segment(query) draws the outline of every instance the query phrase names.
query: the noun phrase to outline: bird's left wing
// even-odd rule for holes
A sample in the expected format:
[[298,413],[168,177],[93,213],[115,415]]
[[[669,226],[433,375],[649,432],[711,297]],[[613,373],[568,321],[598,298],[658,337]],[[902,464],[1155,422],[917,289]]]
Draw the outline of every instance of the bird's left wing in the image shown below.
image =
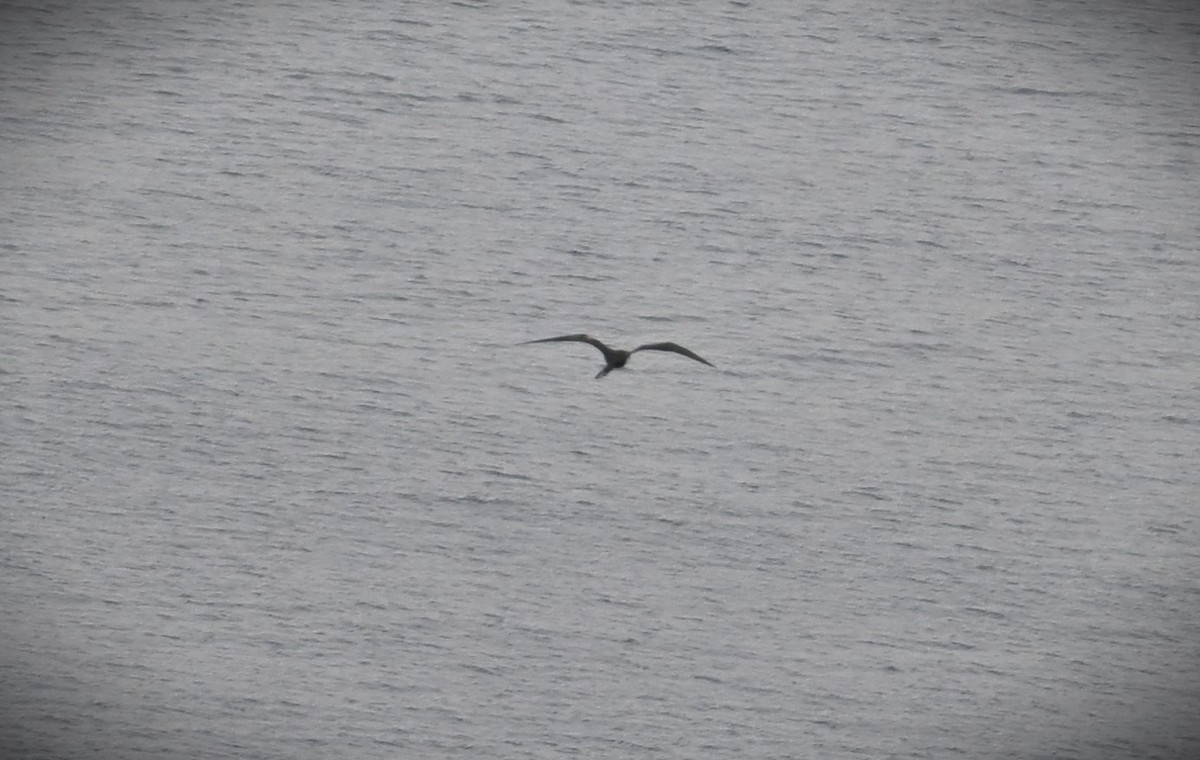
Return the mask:
[[635,349],[630,353],[643,350],[652,350],[665,351],[677,353],[685,356],[709,366],[715,368],[715,365],[688,349],[673,342],[661,342],[642,345]]

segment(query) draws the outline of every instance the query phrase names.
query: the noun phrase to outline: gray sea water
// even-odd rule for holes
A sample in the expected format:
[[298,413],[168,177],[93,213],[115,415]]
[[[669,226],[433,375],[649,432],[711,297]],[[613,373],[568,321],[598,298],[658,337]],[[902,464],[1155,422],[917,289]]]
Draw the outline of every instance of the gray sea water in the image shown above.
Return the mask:
[[[1184,758],[1200,756],[1200,19],[1191,2],[543,2],[181,3],[54,0],[0,9],[0,742],[5,758]],[[600,353],[585,344],[518,342],[585,330],[620,347],[674,339],[718,366],[647,351],[599,382]]]

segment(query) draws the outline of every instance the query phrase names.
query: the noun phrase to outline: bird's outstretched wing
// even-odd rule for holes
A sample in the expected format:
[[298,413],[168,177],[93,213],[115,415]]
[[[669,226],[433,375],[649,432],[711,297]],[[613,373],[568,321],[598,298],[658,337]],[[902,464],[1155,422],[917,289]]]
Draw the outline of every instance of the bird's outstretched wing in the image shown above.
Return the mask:
[[606,362],[611,364],[615,357],[615,351],[604,344],[599,340],[587,334],[573,334],[523,342],[521,345],[536,343],[555,342],[582,342],[587,343],[597,348],[605,356]]
[[673,342],[661,342],[657,343],[646,344],[633,349],[632,353],[643,350],[653,350],[673,352],[680,354],[714,368],[716,367],[711,363],[692,351]]

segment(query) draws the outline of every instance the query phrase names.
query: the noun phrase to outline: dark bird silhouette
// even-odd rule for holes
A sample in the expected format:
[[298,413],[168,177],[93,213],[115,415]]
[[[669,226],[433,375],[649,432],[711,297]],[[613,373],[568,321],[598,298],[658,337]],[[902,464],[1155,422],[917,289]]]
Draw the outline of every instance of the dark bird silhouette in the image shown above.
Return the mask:
[[624,368],[632,354],[644,350],[652,350],[674,352],[715,368],[713,364],[686,348],[672,342],[664,342],[645,344],[629,351],[610,348],[599,340],[586,334],[574,334],[522,342],[520,345],[551,342],[582,342],[590,344],[600,350],[604,357],[606,364],[594,378],[600,379],[614,369]]

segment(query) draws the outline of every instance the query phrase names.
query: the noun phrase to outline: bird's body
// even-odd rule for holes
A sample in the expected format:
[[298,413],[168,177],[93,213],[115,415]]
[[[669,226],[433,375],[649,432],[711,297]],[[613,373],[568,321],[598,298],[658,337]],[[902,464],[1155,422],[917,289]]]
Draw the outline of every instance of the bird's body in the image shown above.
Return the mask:
[[555,342],[585,342],[595,347],[603,354],[606,364],[596,376],[596,379],[602,378],[614,369],[624,368],[632,354],[642,350],[653,350],[674,352],[695,360],[711,367],[715,366],[690,350],[672,342],[665,342],[645,344],[631,350],[613,349],[603,343],[599,340],[587,334],[574,334],[527,341],[521,345],[536,343]]

